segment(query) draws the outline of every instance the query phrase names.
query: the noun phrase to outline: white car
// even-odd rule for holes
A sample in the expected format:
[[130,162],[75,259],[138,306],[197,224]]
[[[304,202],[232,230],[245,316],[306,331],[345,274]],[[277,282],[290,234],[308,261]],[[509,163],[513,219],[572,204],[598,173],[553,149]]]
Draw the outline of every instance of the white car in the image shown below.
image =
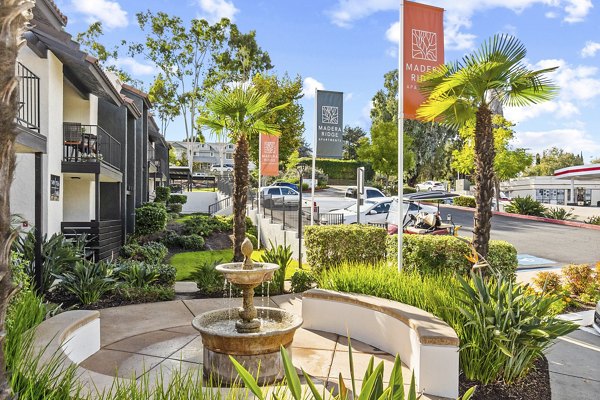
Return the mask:
[[293,205],[297,206],[299,202],[300,195],[298,191],[288,187],[274,186],[268,186],[260,189],[261,196],[263,203],[266,207],[281,205],[288,205],[292,206]]
[[416,185],[415,187],[417,191],[428,191],[437,190],[446,191],[444,183],[436,181],[426,181]]
[[[387,197],[379,189],[372,187],[364,187],[364,194],[360,196],[362,199],[383,198]],[[350,198],[357,199],[357,186],[351,186],[347,188],[345,195],[346,198]]]
[[211,168],[211,171],[214,172],[232,172],[234,168],[235,167],[231,164],[223,164],[223,166],[222,166],[219,164],[213,164]]
[[[385,223],[392,203],[393,199],[384,197],[384,198],[371,199],[365,200],[363,204],[360,207],[360,224],[377,223]],[[353,224],[357,223],[357,208],[356,203],[341,209],[335,209],[320,215],[320,223],[324,225],[331,224]]]
[[600,333],[600,301],[598,301],[598,302],[596,305],[594,314],[593,325],[594,329]]

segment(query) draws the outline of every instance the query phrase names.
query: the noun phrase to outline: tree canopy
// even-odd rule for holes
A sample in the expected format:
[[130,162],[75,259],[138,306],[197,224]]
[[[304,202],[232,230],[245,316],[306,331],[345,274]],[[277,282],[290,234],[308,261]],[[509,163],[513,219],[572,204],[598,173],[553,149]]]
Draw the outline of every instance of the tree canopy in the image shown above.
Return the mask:
[[552,147],[543,151],[542,157],[536,157],[536,164],[532,166],[525,171],[525,176],[552,176],[555,170],[571,166],[584,165],[583,157],[556,147]]
[[[372,164],[373,169],[387,177],[392,176],[397,176],[398,168],[398,127],[397,123],[391,122],[382,122],[372,126],[371,131],[371,138],[366,138],[361,139],[361,144],[358,150],[358,154],[361,160],[368,161]],[[411,138],[404,134],[404,170],[407,171],[414,167],[414,154],[409,150],[411,147]]]
[[360,127],[352,127],[348,125],[344,127],[343,138],[344,143],[343,150],[343,159],[352,160],[358,160],[358,149],[360,146],[361,140],[368,134]]

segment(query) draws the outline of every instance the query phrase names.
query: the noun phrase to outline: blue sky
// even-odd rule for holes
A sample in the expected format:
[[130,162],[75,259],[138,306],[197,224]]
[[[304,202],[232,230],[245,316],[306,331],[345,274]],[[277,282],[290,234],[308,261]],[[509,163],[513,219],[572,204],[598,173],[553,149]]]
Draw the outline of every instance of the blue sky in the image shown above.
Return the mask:
[[[85,30],[90,21],[101,20],[105,28],[105,45],[117,44],[121,39],[142,40],[134,18],[136,12],[148,9],[176,14],[186,20],[193,17],[203,17],[213,22],[223,16],[233,20],[242,31],[256,30],[259,45],[269,52],[277,74],[301,75],[307,94],[302,101],[305,111],[306,139],[312,143],[314,100],[312,96],[315,87],[345,92],[345,124],[369,127],[369,111],[372,97],[383,84],[383,73],[398,67],[398,0],[156,0],[61,0],[56,2],[69,19],[67,30],[73,34]],[[535,68],[554,66],[561,67],[552,76],[562,89],[559,96],[551,102],[525,108],[506,110],[506,117],[517,123],[517,145],[537,152],[553,145],[576,153],[583,151],[585,160],[600,156],[600,4],[587,0],[430,0],[421,2],[445,8],[446,62],[459,58],[493,34],[510,33],[521,39],[528,49],[528,63]],[[123,58],[119,61],[123,67],[145,82],[150,82],[157,70],[145,60]],[[169,127],[167,138],[171,140],[180,139],[184,136],[182,124],[176,122]]]

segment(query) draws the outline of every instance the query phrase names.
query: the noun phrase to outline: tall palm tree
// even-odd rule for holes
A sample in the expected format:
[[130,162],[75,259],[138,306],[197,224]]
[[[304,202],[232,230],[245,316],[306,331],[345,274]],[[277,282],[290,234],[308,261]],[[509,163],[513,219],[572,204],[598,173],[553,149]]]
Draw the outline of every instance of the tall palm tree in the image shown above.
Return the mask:
[[10,260],[10,250],[15,234],[11,227],[10,192],[15,166],[15,142],[17,134],[15,123],[18,110],[18,96],[17,91],[18,79],[16,75],[16,62],[19,49],[24,43],[23,35],[32,17],[31,10],[35,5],[34,1],[20,0],[0,0],[0,7],[0,400],[10,396],[6,375],[4,353],[5,321],[7,304],[15,290],[11,277],[9,264]]
[[274,107],[270,107],[269,94],[262,94],[252,87],[248,88],[239,86],[231,90],[226,90],[210,94],[206,104],[208,114],[199,118],[197,123],[208,128],[217,136],[227,135],[228,141],[237,143],[234,153],[233,226],[234,236],[234,261],[241,261],[243,257],[240,246],[245,237],[245,224],[246,208],[249,180],[249,139],[253,136],[261,133],[279,135],[280,131],[277,126],[266,122],[269,115],[287,106],[287,103]]
[[417,112],[417,118],[428,121],[438,121],[456,128],[463,126],[468,120],[475,120],[475,164],[476,204],[473,245],[482,256],[487,257],[492,215],[491,208],[494,186],[494,144],[492,126],[492,103],[510,106],[523,106],[537,103],[551,99],[557,92],[558,88],[547,78],[546,73],[553,71],[557,67],[531,71],[524,63],[526,52],[524,45],[516,38],[508,35],[495,35],[487,41],[477,50],[465,56],[458,62],[443,65],[423,76],[420,89],[427,98]]

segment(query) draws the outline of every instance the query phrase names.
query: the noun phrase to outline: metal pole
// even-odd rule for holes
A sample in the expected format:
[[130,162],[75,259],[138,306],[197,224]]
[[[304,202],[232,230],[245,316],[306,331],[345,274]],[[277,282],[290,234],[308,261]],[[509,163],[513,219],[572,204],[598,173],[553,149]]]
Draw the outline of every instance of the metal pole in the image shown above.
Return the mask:
[[403,267],[402,253],[403,243],[403,216],[404,212],[403,205],[403,177],[404,173],[403,164],[403,144],[404,122],[404,100],[403,96],[404,82],[403,76],[404,66],[404,48],[403,44],[404,36],[404,1],[400,0],[399,14],[400,28],[399,46],[398,91],[398,98],[399,102],[398,113],[398,175],[398,242],[397,246],[398,256],[398,271],[401,271]]
[[259,157],[258,163],[259,161],[258,170],[258,186],[257,193],[258,197],[257,199],[258,203],[257,208],[257,236],[258,234],[257,243],[257,249],[260,249],[261,243],[261,219],[260,196],[261,178],[262,174],[262,159],[261,155],[262,151],[262,134],[259,134],[259,152],[258,159]]
[[38,294],[41,295],[43,290],[42,283],[42,270],[43,266],[42,259],[42,236],[43,224],[42,220],[43,216],[42,191],[43,168],[42,163],[42,153],[36,151],[35,156],[35,178],[34,176],[35,184],[34,192],[35,202],[35,221],[34,232],[35,236],[34,255],[34,267],[35,287]]
[[[303,175],[303,170],[300,170],[299,173],[300,177],[299,178],[299,192],[298,215],[298,261],[299,269],[302,269],[302,238],[303,234],[302,229],[302,201],[303,193],[302,195]],[[312,204],[311,207],[312,210]]]
[[315,180],[316,159],[317,149],[317,101],[318,91],[319,90],[315,89],[314,108],[314,123],[313,127],[314,131],[313,138],[313,143],[312,166],[312,173],[311,180],[312,178],[311,187],[311,202],[310,206],[311,212],[310,211],[311,221],[310,220],[311,227],[314,223],[314,206]]

